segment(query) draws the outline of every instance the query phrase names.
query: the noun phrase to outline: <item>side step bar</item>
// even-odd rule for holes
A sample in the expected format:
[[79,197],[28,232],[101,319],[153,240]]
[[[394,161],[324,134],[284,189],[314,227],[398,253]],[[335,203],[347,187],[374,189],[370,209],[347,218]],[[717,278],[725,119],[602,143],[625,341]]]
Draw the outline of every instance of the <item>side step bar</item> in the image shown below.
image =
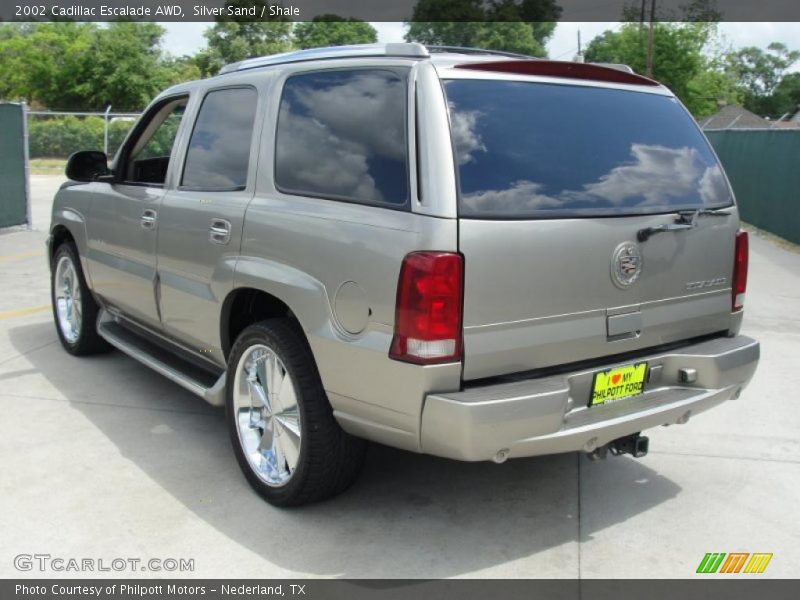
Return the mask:
[[226,374],[215,375],[175,355],[158,345],[138,335],[117,322],[105,311],[101,311],[97,324],[98,334],[110,344],[119,350],[203,399],[213,406],[223,406],[225,402],[225,392]]

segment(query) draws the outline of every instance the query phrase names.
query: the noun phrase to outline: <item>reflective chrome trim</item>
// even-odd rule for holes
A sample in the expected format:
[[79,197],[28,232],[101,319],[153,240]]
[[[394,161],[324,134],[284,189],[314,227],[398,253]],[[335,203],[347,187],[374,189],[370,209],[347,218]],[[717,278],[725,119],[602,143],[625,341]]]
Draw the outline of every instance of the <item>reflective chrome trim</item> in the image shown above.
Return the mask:
[[233,405],[239,442],[253,472],[269,486],[280,487],[289,482],[298,465],[301,449],[301,420],[294,381],[284,364],[272,349],[262,344],[255,344],[245,351],[237,364],[233,386]]
[[223,66],[218,75],[255,68],[283,64],[316,60],[346,58],[381,57],[395,57],[426,58],[430,56],[429,52],[421,43],[376,43],[307,49],[247,59]]
[[77,342],[80,334],[82,319],[82,302],[80,284],[75,266],[70,256],[66,255],[60,258],[56,267],[54,279],[54,299],[59,329],[68,343],[73,344]]

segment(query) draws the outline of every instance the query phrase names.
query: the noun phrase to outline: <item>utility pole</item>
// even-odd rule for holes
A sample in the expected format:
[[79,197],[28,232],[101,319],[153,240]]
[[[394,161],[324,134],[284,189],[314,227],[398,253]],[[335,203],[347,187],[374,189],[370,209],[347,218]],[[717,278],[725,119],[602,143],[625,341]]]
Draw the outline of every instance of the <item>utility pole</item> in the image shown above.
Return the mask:
[[641,0],[641,7],[639,27],[639,32],[641,36],[644,20],[645,22],[646,10],[646,1],[648,0]]
[[653,64],[655,24],[655,14],[656,0],[651,0],[650,11],[650,15],[648,37],[648,42],[646,62],[646,77],[653,77]]

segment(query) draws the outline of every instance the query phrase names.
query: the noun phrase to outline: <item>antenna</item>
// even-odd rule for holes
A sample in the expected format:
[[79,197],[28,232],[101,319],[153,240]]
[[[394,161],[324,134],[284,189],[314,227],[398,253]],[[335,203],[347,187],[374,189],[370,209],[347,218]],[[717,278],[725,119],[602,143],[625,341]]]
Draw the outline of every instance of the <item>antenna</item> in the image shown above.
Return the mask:
[[580,29],[578,27],[577,32],[577,44],[578,50],[576,55],[573,60],[573,62],[584,63],[584,57],[582,52],[581,35]]

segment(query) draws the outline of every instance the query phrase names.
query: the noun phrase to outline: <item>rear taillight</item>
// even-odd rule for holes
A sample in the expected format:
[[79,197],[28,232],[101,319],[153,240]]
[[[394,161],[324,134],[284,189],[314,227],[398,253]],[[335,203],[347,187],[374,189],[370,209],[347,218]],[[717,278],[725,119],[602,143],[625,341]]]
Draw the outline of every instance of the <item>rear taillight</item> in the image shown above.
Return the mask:
[[749,247],[748,232],[739,230],[736,235],[734,267],[732,285],[732,310],[737,311],[742,309],[744,304],[747,280],[749,253]]
[[394,335],[390,350],[390,358],[420,364],[427,364],[460,361],[462,353],[462,334],[461,327],[462,303],[463,257],[455,252],[412,252],[403,259],[398,283]]

